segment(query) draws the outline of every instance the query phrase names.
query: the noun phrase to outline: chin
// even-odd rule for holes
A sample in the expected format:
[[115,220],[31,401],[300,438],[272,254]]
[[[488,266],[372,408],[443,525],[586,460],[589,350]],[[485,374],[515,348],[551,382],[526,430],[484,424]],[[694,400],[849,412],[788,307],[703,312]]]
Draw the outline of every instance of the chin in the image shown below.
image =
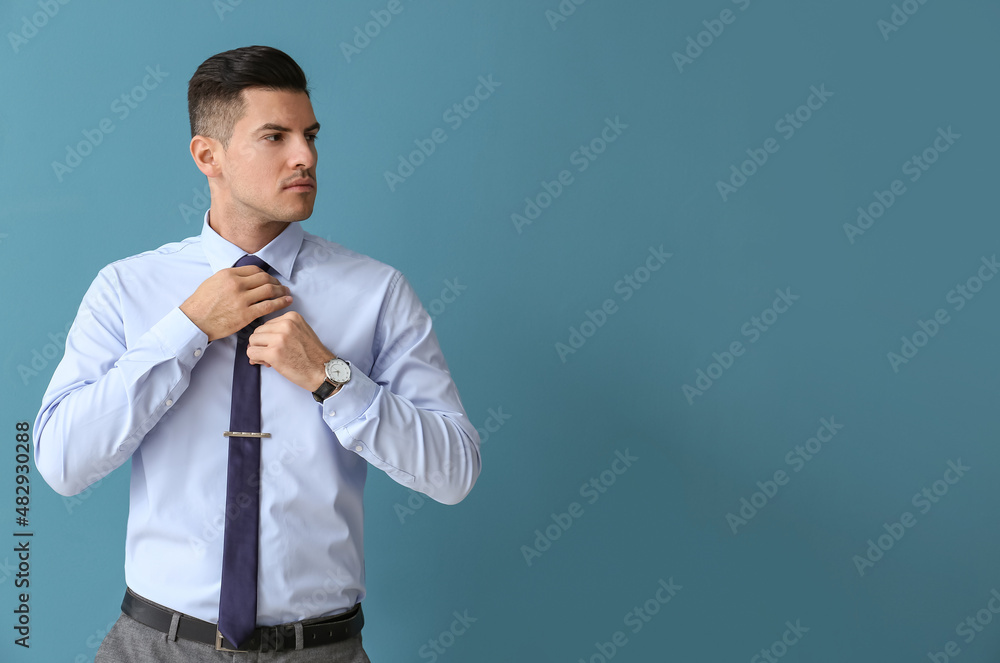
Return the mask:
[[274,219],[286,222],[299,222],[307,219],[312,215],[313,207],[311,204],[308,208],[303,209],[287,210],[282,214],[276,214]]

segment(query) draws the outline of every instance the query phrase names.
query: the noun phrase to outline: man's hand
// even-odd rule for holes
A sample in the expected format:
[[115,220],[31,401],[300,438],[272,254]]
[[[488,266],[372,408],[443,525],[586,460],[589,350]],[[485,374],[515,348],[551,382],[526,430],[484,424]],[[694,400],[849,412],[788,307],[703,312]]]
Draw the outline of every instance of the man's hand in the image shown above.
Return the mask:
[[222,269],[204,281],[180,307],[181,311],[213,341],[235,333],[257,318],[289,306],[293,302],[288,288],[280,284],[278,280],[254,265],[247,265],[240,267]]
[[291,382],[311,392],[317,390],[326,378],[324,364],[335,357],[323,344],[309,325],[298,312],[291,311],[266,322],[256,329],[250,337],[247,352],[250,363],[272,367]]

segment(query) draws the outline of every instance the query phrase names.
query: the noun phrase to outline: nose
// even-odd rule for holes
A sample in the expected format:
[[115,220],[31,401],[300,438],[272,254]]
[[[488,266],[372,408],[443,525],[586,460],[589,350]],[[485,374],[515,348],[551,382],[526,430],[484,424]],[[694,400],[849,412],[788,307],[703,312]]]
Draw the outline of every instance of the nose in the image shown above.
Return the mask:
[[307,140],[305,136],[299,136],[295,142],[293,151],[290,159],[293,163],[293,169],[300,170],[310,170],[316,166],[318,155],[315,143]]

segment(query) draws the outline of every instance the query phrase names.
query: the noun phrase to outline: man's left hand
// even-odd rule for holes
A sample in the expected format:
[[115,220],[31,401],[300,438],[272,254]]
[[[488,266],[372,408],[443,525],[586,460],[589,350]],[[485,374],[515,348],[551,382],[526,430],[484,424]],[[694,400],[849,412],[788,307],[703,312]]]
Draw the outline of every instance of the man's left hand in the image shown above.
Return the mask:
[[288,380],[310,392],[315,391],[326,379],[324,363],[336,357],[323,344],[309,325],[298,312],[292,311],[265,322],[254,331],[249,339],[247,353],[250,363],[272,367]]

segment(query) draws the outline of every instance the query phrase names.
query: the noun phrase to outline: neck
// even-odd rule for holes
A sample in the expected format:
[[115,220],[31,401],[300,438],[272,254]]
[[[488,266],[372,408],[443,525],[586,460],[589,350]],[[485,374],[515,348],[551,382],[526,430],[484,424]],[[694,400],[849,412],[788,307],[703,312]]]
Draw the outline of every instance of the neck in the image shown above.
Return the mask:
[[286,229],[290,222],[252,220],[226,214],[213,205],[209,212],[209,225],[216,233],[248,254],[254,254],[268,244]]

